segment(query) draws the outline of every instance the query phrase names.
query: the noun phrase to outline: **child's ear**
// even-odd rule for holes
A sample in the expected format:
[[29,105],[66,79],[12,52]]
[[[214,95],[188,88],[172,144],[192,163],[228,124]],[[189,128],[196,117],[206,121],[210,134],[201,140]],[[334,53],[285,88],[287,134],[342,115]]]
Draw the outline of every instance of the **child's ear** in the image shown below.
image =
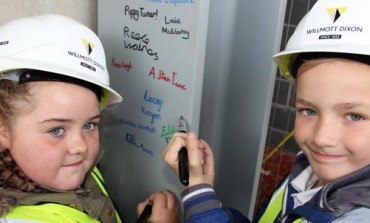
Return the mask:
[[7,149],[9,149],[10,143],[10,137],[9,128],[0,121],[0,151]]

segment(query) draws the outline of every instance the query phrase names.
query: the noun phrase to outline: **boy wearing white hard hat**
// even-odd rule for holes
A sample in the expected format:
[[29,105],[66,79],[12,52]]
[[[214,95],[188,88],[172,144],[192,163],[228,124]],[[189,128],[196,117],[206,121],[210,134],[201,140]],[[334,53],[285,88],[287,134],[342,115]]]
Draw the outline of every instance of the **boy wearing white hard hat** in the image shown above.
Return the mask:
[[[302,20],[291,37],[284,51],[273,57],[283,75],[296,80],[296,105],[295,138],[301,150],[297,156],[295,164],[289,176],[276,191],[262,216],[255,222],[268,223],[276,222],[289,223],[311,222],[316,223],[341,223],[368,222],[370,218],[370,76],[370,25],[369,14],[370,0],[319,0]],[[238,212],[222,207],[213,190],[214,170],[212,153],[207,143],[199,139],[193,134],[177,133],[167,147],[164,156],[167,163],[177,172],[177,161],[175,155],[182,146],[188,147],[190,163],[190,183],[182,195],[188,222],[207,222],[218,223],[249,222]]]

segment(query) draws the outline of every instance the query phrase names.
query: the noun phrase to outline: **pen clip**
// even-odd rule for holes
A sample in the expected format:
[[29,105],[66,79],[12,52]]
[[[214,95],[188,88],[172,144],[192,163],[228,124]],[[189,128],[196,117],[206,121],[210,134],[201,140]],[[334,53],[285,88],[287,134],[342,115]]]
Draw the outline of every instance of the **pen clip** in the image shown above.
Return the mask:
[[179,119],[178,132],[182,132],[187,133],[189,128],[188,125],[188,124],[184,117],[182,116],[181,115]]

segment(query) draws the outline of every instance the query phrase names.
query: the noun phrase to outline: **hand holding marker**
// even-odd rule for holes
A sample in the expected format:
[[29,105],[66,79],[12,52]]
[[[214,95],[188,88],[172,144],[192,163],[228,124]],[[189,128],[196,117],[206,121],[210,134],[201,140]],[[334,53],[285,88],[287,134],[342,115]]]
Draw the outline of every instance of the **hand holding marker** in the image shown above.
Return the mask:
[[[182,147],[178,154],[178,158],[179,162],[178,161],[179,176],[181,183],[186,186],[189,185],[189,177],[188,156],[186,147]],[[136,223],[147,223],[148,218],[150,217],[152,210],[153,203],[152,202],[148,202],[143,211],[137,220]],[[181,116],[179,120],[179,124],[178,129],[179,132],[187,133],[188,132],[187,123],[183,116]]]
[[[187,186],[189,185],[189,174],[188,159],[188,155],[186,147],[182,147],[178,154],[178,166],[180,182],[184,185]],[[182,115],[179,120],[179,122],[178,131],[181,132],[187,133],[188,131],[187,125],[186,121]]]
[[147,205],[145,207],[143,211],[137,220],[136,223],[147,223],[147,221],[150,216],[152,212],[152,205],[153,205],[151,201],[149,201]]

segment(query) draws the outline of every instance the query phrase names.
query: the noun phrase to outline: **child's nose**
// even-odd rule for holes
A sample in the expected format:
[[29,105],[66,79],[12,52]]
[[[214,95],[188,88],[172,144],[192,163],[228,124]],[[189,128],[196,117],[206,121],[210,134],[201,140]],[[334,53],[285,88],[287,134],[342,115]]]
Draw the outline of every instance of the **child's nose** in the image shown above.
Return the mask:
[[324,147],[333,147],[337,145],[339,140],[340,128],[335,120],[325,120],[321,119],[317,124],[315,129],[314,130],[314,134],[313,138],[314,142],[317,146]]
[[71,154],[75,154],[82,153],[86,152],[88,148],[88,144],[85,137],[83,133],[79,133],[81,134],[77,134],[71,138],[69,145],[68,152]]

